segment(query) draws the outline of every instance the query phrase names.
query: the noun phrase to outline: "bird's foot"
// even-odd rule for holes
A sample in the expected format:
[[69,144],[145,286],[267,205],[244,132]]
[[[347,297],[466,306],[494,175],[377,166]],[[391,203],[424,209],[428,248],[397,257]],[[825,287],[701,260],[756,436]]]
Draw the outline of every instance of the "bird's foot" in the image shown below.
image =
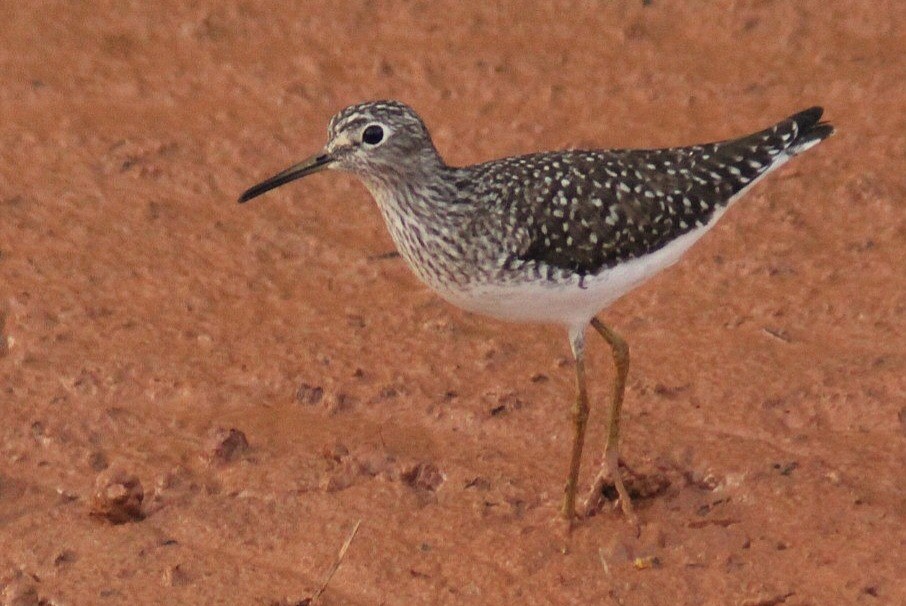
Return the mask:
[[636,536],[640,536],[640,524],[633,508],[630,493],[623,481],[623,476],[620,470],[621,463],[629,473],[630,487],[638,477],[629,467],[622,463],[614,453],[605,457],[605,462],[596,476],[584,505],[584,517],[590,517],[599,512],[605,499],[612,502],[615,508],[618,504],[627,521],[635,531]]

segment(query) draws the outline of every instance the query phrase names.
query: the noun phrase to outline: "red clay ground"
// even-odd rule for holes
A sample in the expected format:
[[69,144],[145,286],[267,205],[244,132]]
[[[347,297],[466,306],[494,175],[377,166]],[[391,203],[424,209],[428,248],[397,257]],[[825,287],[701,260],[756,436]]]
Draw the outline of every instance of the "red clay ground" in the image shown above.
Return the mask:
[[[31,2],[0,5],[0,309],[5,317],[0,362],[0,576],[5,603],[92,604],[294,604],[313,593],[356,520],[363,524],[323,598],[323,604],[906,604],[906,178],[906,4],[899,2],[721,2],[708,5],[667,1],[496,8],[482,4],[261,2]],[[745,134],[812,104],[824,104],[839,134],[765,181],[680,263],[604,313],[633,346],[623,454],[631,465],[672,482],[661,494],[637,501],[643,528],[639,540],[612,511],[584,521],[569,538],[555,517],[569,450],[568,411],[573,380],[565,337],[559,328],[507,325],[462,313],[433,297],[395,257],[378,212],[362,187],[342,175],[317,176],[241,207],[234,200],[245,187],[318,149],[331,114],[349,103],[380,97],[401,98],[420,110],[448,161],[466,163],[545,148],[673,145]],[[590,377],[595,401],[583,478],[588,482],[602,443],[603,405],[612,378],[607,350],[593,339]],[[139,479],[144,493],[140,519],[116,526],[89,512],[117,497],[136,506],[134,489],[101,486],[102,504],[95,503],[95,481]]]

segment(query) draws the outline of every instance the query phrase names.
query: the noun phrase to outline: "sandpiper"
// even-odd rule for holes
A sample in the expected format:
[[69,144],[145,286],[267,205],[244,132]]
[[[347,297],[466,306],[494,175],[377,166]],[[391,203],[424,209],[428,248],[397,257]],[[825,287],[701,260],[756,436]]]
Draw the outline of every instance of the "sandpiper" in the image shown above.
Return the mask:
[[510,157],[465,167],[448,166],[440,156],[423,121],[409,106],[397,101],[374,101],[346,107],[329,121],[328,142],[321,152],[248,189],[238,200],[243,203],[278,186],[325,169],[343,170],[359,178],[373,195],[399,252],[418,277],[444,299],[465,310],[513,321],[560,324],[566,328],[575,362],[577,385],[572,415],[573,442],[561,513],[571,522],[576,515],[576,493],[588,413],[584,358],[586,328],[590,325],[611,345],[616,372],[608,417],[603,461],[584,506],[586,514],[598,506],[609,477],[626,518],[637,525],[629,494],[620,475],[618,448],[621,409],[629,363],[629,348],[621,336],[595,316],[609,304],[674,262],[715,224],[730,206],[764,176],[833,133],[833,126],[821,120],[821,107],[808,108],[758,133],[715,143],[660,149],[570,150]]

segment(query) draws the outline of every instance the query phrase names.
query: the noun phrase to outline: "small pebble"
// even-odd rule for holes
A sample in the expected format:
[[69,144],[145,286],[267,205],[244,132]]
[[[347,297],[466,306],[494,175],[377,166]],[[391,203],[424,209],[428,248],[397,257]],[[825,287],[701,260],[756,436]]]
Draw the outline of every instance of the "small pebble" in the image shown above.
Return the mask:
[[209,462],[216,465],[230,463],[236,460],[246,453],[250,449],[249,443],[244,433],[238,429],[232,428],[228,429],[218,428],[212,432],[211,436],[207,443],[206,450],[206,457]]
[[76,558],[76,554],[73,550],[69,549],[63,549],[56,554],[53,559],[53,564],[58,567],[67,565],[75,562]]
[[104,518],[115,524],[119,524],[143,519],[142,504],[144,497],[143,487],[137,476],[117,467],[112,467],[98,474],[95,483],[95,490],[92,497],[90,513],[95,516]]
[[302,383],[297,390],[296,395],[297,402],[307,405],[315,405],[321,402],[324,395],[324,391],[322,387],[318,386],[314,386],[306,383]]
[[435,492],[445,480],[444,476],[436,466],[430,463],[418,463],[402,471],[399,478],[406,484],[414,488]]
[[179,564],[166,568],[163,577],[164,586],[175,587],[185,586],[189,584],[191,580],[189,574]]

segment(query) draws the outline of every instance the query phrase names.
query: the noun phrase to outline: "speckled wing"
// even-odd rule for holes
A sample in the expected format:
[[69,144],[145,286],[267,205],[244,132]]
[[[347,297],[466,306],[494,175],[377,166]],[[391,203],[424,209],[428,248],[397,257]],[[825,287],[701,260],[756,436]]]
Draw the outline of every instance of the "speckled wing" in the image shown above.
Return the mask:
[[[521,192],[507,192],[515,207],[510,211],[519,224],[518,250],[512,250],[508,265],[534,261],[586,275],[653,252],[685,233],[707,225],[716,211],[726,206],[740,192],[782,162],[832,134],[832,126],[819,122],[823,109],[815,107],[799,113],[763,131],[742,138],[703,145],[652,150],[574,151],[531,155],[501,161],[500,170],[523,173]],[[490,176],[489,182],[503,182]]]

